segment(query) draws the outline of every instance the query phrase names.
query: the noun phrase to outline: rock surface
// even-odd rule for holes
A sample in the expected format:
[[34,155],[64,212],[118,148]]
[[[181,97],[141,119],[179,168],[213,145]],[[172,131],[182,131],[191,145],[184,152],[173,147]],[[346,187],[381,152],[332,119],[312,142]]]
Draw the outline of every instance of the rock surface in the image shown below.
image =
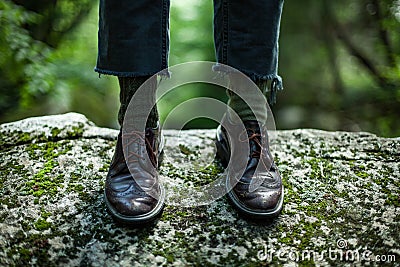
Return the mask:
[[[104,179],[113,153],[117,131],[98,127],[78,113],[41,117],[0,125],[0,266],[152,266],[167,265],[178,266],[197,265],[264,266],[268,264],[294,266],[300,264],[324,266],[329,265],[377,265],[385,260],[389,265],[400,265],[400,138],[381,138],[369,133],[328,132],[316,130],[304,130],[276,131],[273,152],[284,179],[285,193],[285,205],[281,216],[271,224],[261,225],[241,219],[224,197],[208,205],[189,208],[167,205],[160,220],[154,226],[140,229],[132,229],[116,225],[107,213],[103,200]],[[202,186],[215,179],[222,170],[214,160],[213,130],[190,130],[183,132],[189,139],[180,138],[178,131],[166,130],[166,156],[160,174],[179,185],[188,184]]]

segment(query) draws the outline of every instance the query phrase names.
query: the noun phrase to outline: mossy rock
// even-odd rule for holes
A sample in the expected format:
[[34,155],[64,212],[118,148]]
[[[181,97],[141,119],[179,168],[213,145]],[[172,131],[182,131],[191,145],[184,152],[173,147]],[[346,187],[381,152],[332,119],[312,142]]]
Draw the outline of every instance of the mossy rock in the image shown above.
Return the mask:
[[[0,125],[0,266],[185,266],[189,265],[208,266],[252,266],[281,265],[296,266],[331,265],[346,266],[378,265],[374,257],[385,255],[387,260],[397,259],[391,265],[400,264],[400,166],[400,138],[381,138],[369,133],[330,132],[315,130],[303,130],[277,131],[271,134],[273,153],[283,176],[285,189],[285,206],[279,218],[268,224],[258,224],[244,220],[232,209],[224,197],[208,205],[189,208],[167,205],[159,221],[148,228],[132,229],[115,224],[107,212],[103,200],[104,180],[113,152],[118,131],[97,127],[80,114],[69,113],[60,115],[32,118],[16,122]],[[203,186],[217,178],[223,170],[214,158],[214,130],[188,130],[178,135],[178,131],[165,130],[166,144],[164,162],[159,173],[179,185]],[[336,251],[330,256],[322,252]],[[361,258],[368,254],[369,259]]]

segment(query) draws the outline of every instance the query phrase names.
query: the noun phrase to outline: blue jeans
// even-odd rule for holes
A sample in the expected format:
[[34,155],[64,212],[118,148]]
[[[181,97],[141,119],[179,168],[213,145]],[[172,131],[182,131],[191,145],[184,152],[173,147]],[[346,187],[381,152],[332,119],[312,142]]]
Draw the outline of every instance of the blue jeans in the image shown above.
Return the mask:
[[[153,75],[168,67],[169,39],[169,14],[170,0],[100,0],[100,8],[98,40],[98,56],[95,71],[101,74],[108,74],[123,77],[129,77]],[[278,44],[280,21],[283,4],[283,0],[214,0],[214,42],[217,62],[225,64],[237,69],[249,76],[254,82],[274,81],[276,86],[281,90],[281,78],[277,75],[278,61]]]

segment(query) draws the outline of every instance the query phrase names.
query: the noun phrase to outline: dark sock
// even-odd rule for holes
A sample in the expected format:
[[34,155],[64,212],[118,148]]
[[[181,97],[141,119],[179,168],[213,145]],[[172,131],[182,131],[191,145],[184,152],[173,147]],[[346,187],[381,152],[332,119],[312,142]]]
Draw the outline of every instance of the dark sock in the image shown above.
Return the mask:
[[[238,94],[234,93],[233,91],[227,90],[227,94],[229,97],[228,106],[234,110],[242,121],[257,120],[262,123],[266,123],[267,119],[267,109],[266,102],[261,99],[247,88],[250,82],[243,79],[242,74],[231,74],[229,87],[235,89],[235,92],[238,92]],[[239,96],[242,96],[249,100],[249,103],[247,103]],[[234,116],[230,116],[231,120]],[[258,87],[259,91],[261,89]]]
[[[122,127],[125,114],[129,104],[133,96],[137,91],[142,84],[152,76],[139,76],[137,77],[118,77],[120,88],[120,101],[121,105],[118,114],[118,122]],[[139,116],[141,111],[145,111],[148,107],[146,103],[155,103],[155,93],[157,84],[154,77],[154,82],[152,79],[149,84],[149,94],[139,94],[143,101],[137,101],[143,104],[143,107],[138,106],[136,112]],[[150,127],[153,128],[157,127],[158,122],[159,118],[157,108],[155,104],[150,113],[146,123],[146,128]]]

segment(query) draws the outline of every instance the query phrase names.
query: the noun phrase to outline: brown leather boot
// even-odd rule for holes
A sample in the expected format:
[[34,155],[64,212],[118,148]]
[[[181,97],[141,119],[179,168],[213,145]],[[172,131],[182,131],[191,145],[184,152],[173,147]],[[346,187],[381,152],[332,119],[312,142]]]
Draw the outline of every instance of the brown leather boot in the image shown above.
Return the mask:
[[[257,121],[244,121],[245,132],[237,130],[231,130],[232,136],[228,136],[227,131],[220,125],[217,130],[216,147],[217,145],[217,153],[226,169],[231,156],[231,147],[229,141],[236,142],[249,142],[249,155],[241,158],[241,160],[247,160],[247,164],[241,176],[237,178],[227,177],[227,184],[228,190],[232,188],[226,195],[235,208],[243,215],[249,218],[258,219],[271,219],[277,217],[282,210],[283,202],[283,189],[281,176],[274,162],[271,154],[269,150],[267,131],[265,127],[260,128]],[[236,126],[227,118],[224,123],[228,123],[230,129],[235,129]]]
[[[158,179],[157,168],[159,164],[158,160],[163,148],[164,142],[158,126],[157,128],[146,128],[145,133],[141,132],[119,133],[115,153],[106,178],[105,191],[105,203],[111,215],[116,221],[132,225],[145,224],[155,220],[161,214],[164,204],[165,192]],[[129,155],[127,160],[125,160],[123,146],[127,155]],[[121,137],[124,133],[124,138]]]

